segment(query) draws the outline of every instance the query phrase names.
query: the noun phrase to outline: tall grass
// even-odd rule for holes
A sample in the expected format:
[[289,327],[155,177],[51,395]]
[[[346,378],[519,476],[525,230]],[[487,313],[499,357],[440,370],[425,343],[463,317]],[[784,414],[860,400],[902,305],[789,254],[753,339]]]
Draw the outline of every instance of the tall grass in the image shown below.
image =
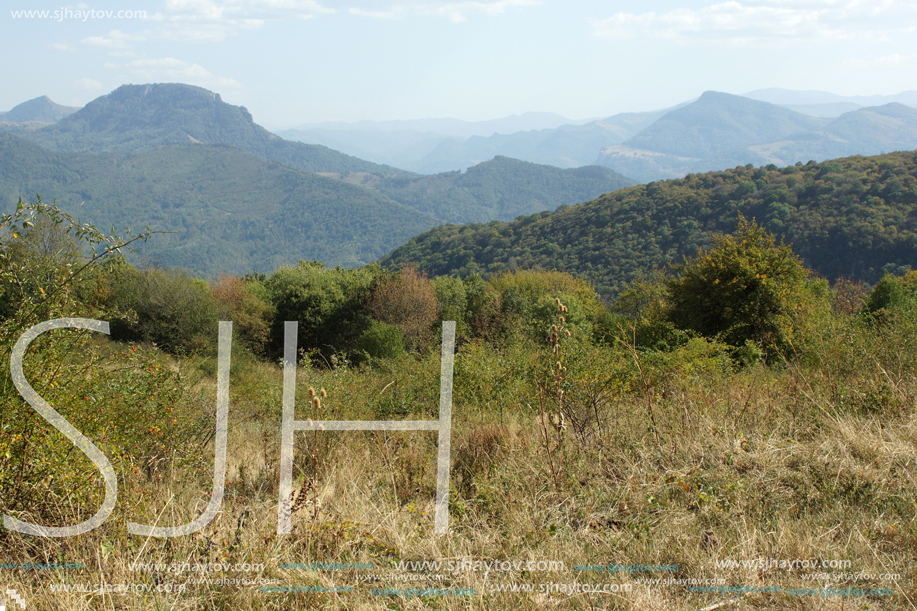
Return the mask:
[[[731,367],[713,344],[693,342],[666,354],[619,345],[601,348],[573,341],[564,346],[564,399],[555,404],[568,411],[567,430],[544,433],[538,399],[540,364],[557,358],[550,345],[515,341],[502,346],[472,342],[461,347],[456,355],[449,535],[433,536],[436,442],[433,433],[296,432],[294,528],[289,536],[276,535],[281,387],[281,368],[252,358],[237,358],[232,375],[227,491],[220,514],[204,530],[186,537],[159,539],[128,536],[125,521],[174,525],[194,520],[209,499],[213,444],[196,442],[194,451],[203,463],[170,464],[124,473],[117,512],[99,529],[78,537],[48,540],[0,530],[3,563],[82,562],[83,570],[4,571],[5,581],[28,599],[29,609],[667,609],[905,609],[917,603],[917,504],[913,490],[917,479],[917,358],[915,325],[902,319],[879,328],[852,315],[837,315],[807,347],[807,357],[775,366]],[[438,403],[438,353],[375,362],[372,367],[299,368],[297,419],[427,419],[435,416]],[[398,571],[398,561],[563,561],[563,571]],[[170,361],[188,389],[182,417],[207,416],[213,423],[214,384],[193,358]],[[51,592],[51,584],[183,584],[186,591],[121,594]],[[141,563],[187,563],[263,564],[263,570],[201,574],[138,570]],[[352,587],[351,591],[264,592],[261,585],[191,583],[199,578],[276,580],[282,587]],[[539,592],[543,583],[616,584],[630,590],[601,594]],[[474,595],[425,597],[372,593],[383,586],[474,590]],[[889,595],[841,597],[790,593],[791,589],[817,590],[824,588],[887,588]],[[813,570],[766,567],[767,559],[849,562],[849,568]],[[697,592],[687,584],[648,583],[654,579],[716,579],[743,592]],[[899,578],[831,581],[817,573],[898,574]],[[580,571],[578,565],[641,565],[672,570]],[[372,565],[372,570],[290,568],[312,562]],[[328,392],[316,414],[308,402],[309,387]],[[497,592],[495,587],[533,584],[534,592]],[[71,515],[58,508],[61,524]]]

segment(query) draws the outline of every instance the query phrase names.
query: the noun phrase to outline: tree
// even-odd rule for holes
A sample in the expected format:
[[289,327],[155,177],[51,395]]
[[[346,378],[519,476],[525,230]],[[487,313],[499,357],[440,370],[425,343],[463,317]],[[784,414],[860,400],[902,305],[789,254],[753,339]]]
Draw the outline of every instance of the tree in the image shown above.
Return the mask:
[[400,330],[409,349],[418,349],[425,347],[432,338],[434,325],[439,315],[439,305],[430,280],[419,273],[414,265],[409,265],[396,274],[381,282],[374,292],[369,302],[369,312],[376,320],[397,326]]
[[734,235],[713,237],[715,247],[705,252],[699,249],[695,259],[675,268],[678,276],[668,282],[669,318],[677,327],[718,339],[740,349],[749,341],[755,342],[769,354],[785,352],[793,343],[793,336],[799,325],[793,320],[805,307],[814,293],[807,282],[809,272],[787,244],[775,244],[774,236],[753,222],[749,222],[740,216]]

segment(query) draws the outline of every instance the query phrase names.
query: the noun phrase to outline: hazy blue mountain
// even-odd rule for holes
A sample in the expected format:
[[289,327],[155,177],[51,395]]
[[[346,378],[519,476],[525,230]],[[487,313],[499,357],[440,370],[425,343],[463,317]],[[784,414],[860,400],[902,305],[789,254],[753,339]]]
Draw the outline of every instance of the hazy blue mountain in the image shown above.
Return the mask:
[[[897,102],[908,106],[917,107],[917,90],[907,91],[892,95],[844,96],[828,92],[811,90],[805,91],[791,90],[779,88],[768,88],[741,94],[745,97],[784,106],[795,105],[853,104],[860,106],[878,106]],[[848,110],[856,110],[852,108]]]
[[850,155],[875,155],[886,152],[917,149],[917,109],[896,102],[881,106],[864,108],[843,114],[818,131],[798,135],[788,140],[751,147],[752,151],[760,155],[770,163],[788,163],[792,160],[805,160],[812,159],[816,161]]
[[356,266],[369,263],[411,237],[439,223],[437,219],[367,189],[289,167],[227,145],[187,144],[131,154],[98,154],[49,151],[15,136],[0,133],[0,210],[9,213],[20,197],[32,201],[38,193],[46,203],[56,199],[62,208],[101,227],[129,228],[178,232],[173,235],[157,235],[141,247],[143,257],[169,265],[179,265],[200,273],[266,271],[301,260],[320,260],[332,265]]
[[44,95],[16,105],[12,110],[0,114],[0,121],[15,123],[32,122],[53,123],[79,110],[79,107],[70,107],[57,104]]
[[80,110],[63,118],[56,124],[22,135],[44,147],[60,151],[126,153],[154,150],[162,147],[195,143],[213,143],[230,144],[264,158],[309,171],[324,172],[357,172],[404,173],[398,169],[371,163],[324,147],[286,141],[253,122],[252,115],[243,107],[226,104],[216,93],[197,87],[181,84],[151,84],[147,85],[125,85],[108,94],[95,99]]
[[706,158],[727,154],[736,149],[741,149],[756,144],[781,140],[796,133],[816,130],[822,127],[826,121],[791,111],[775,105],[725,93],[707,91],[694,103],[669,112],[623,144],[628,147],[654,151],[676,156]]
[[895,103],[879,107],[867,107],[830,119],[807,116],[773,104],[717,92],[706,92],[695,102],[667,114],[626,142],[605,148],[596,163],[642,182],[680,177],[692,172],[700,172],[742,165],[789,165],[810,160],[820,161],[831,158],[858,154],[870,155],[897,150],[909,150],[917,147],[917,109]]
[[589,119],[580,121],[570,120],[556,113],[544,112],[527,112],[520,115],[513,115],[498,119],[479,121],[468,121],[451,118],[407,120],[340,122],[305,123],[291,130],[312,130],[372,132],[399,132],[406,131],[422,133],[431,133],[446,137],[467,138],[473,136],[489,136],[493,134],[556,128],[562,125],[588,123]]
[[[600,151],[611,144],[619,143],[631,137],[666,113],[669,109],[640,113],[622,113],[605,119],[557,124],[563,117],[546,113],[532,113],[498,120],[467,124],[453,120],[439,120],[343,123],[327,123],[279,132],[282,137],[327,146],[354,156],[424,174],[463,170],[498,156],[504,156],[535,163],[563,168],[570,168],[593,164]],[[536,129],[514,129],[524,125],[534,125],[540,122],[546,126]],[[429,131],[419,131],[422,126]]]
[[388,130],[374,129],[370,130],[317,128],[282,130],[276,133],[285,139],[320,145],[375,163],[386,164],[412,171],[422,171],[416,163],[445,141],[459,142],[461,138],[430,132],[424,132],[409,130]]
[[796,112],[816,117],[829,118],[835,118],[847,112],[858,110],[863,106],[850,102],[839,102],[835,103],[815,104],[787,104],[782,106]]

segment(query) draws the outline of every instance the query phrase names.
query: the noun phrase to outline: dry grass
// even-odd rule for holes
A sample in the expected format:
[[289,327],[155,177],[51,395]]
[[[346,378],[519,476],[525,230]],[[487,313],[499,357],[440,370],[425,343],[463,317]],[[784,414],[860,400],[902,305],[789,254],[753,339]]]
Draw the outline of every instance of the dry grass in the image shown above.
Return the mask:
[[[297,433],[294,480],[299,491],[292,535],[276,536],[281,375],[276,366],[254,363],[233,378],[227,491],[220,515],[202,531],[191,536],[161,540],[127,535],[125,520],[180,524],[195,518],[208,499],[210,475],[169,472],[161,481],[138,480],[141,497],[125,482],[116,514],[102,528],[77,538],[50,540],[0,532],[3,562],[83,562],[84,571],[4,571],[5,582],[28,599],[28,609],[611,609],[629,610],[796,609],[840,610],[917,608],[917,580],[917,422],[913,402],[915,381],[904,374],[893,387],[906,399],[886,408],[851,410],[824,381],[792,369],[776,371],[761,367],[734,374],[702,374],[670,379],[653,396],[654,419],[650,420],[645,396],[625,393],[602,403],[599,421],[581,435],[565,435],[556,449],[560,486],[552,475],[535,411],[525,407],[524,384],[505,397],[481,387],[469,401],[457,389],[454,413],[450,534],[433,537],[436,449],[434,433]],[[304,406],[308,386],[329,390],[320,418],[426,418],[435,413],[438,360],[434,354],[422,362],[405,361],[378,370],[300,370],[298,394]],[[352,592],[264,592],[259,585],[193,584],[200,574],[131,571],[135,563],[225,562],[264,565],[263,571],[206,574],[210,579],[272,579],[284,586],[352,587]],[[564,571],[439,571],[397,571],[398,561],[563,561]],[[849,569],[823,569],[830,573],[899,573],[900,579],[830,582],[806,579],[819,571],[755,566],[757,559],[850,561]],[[186,592],[125,595],[51,592],[51,584],[185,584]],[[692,592],[689,586],[645,583],[654,578],[719,579],[731,587],[780,587],[781,592]],[[792,595],[786,590],[828,587],[890,588],[891,596],[852,597]],[[610,594],[538,592],[540,583],[625,584],[631,591]],[[377,596],[372,590],[383,587],[468,588],[474,596]],[[582,572],[575,565],[678,565],[669,572]],[[313,562],[373,564],[373,570],[308,570],[283,566]],[[457,366],[456,385],[476,385],[485,374]],[[534,584],[535,592],[495,592],[507,584]],[[727,569],[717,564],[727,559],[740,564]]]

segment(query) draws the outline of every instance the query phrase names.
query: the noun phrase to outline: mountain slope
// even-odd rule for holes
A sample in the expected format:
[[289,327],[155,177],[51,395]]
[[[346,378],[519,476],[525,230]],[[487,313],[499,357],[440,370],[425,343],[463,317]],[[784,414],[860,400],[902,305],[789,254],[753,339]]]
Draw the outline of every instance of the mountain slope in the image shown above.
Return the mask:
[[676,156],[706,158],[722,155],[756,144],[781,140],[796,133],[817,130],[824,125],[826,121],[788,110],[775,105],[719,92],[708,91],[693,103],[670,112],[624,143],[628,147],[654,151]]
[[250,113],[243,107],[226,104],[217,94],[201,88],[182,84],[151,84],[147,85],[125,85],[106,95],[93,100],[82,109],[62,119],[56,124],[22,135],[47,148],[61,151],[107,153],[134,153],[163,147],[196,143],[229,144],[253,153],[263,158],[312,172],[357,172],[404,173],[398,169],[361,160],[324,147],[283,140],[255,123]]
[[8,213],[19,198],[34,199],[36,192],[46,201],[57,200],[62,208],[100,226],[175,231],[176,235],[158,235],[142,246],[143,257],[169,265],[180,265],[199,273],[266,271],[301,260],[321,260],[331,265],[358,266],[369,262],[418,233],[435,225],[439,221],[372,191],[261,159],[253,154],[225,145],[184,145],[125,155],[52,152],[8,134],[0,134],[0,209]]
[[856,154],[873,155],[896,150],[912,150],[917,148],[917,109],[897,103],[891,103],[883,106],[863,108],[852,112],[845,113],[832,121],[819,131],[801,134],[783,141],[750,147],[750,150],[760,155],[768,162],[783,163],[795,159],[810,159],[819,160]]
[[669,113],[624,143],[605,148],[596,163],[643,182],[751,163],[786,165],[808,160],[817,161],[856,154],[872,155],[895,150],[910,150],[917,146],[917,109],[896,103],[857,109],[833,119],[811,117],[769,103],[716,92],[706,92],[695,102]]
[[496,219],[509,220],[520,215],[554,209],[561,205],[579,203],[609,192],[633,185],[634,182],[606,168],[595,166],[567,169],[535,164],[499,156],[470,168],[464,173],[452,172],[428,176],[384,177],[376,188],[392,199],[449,222],[482,222]]
[[[463,170],[499,155],[545,165],[567,168],[591,165],[604,147],[626,140],[665,114],[667,110],[639,113],[622,113],[606,119],[550,125],[551,115],[545,117],[546,128],[520,130],[524,118],[531,125],[540,116],[527,113],[514,122],[508,119],[470,124],[475,130],[461,122],[450,131],[448,122],[435,120],[390,122],[386,123],[328,124],[280,132],[284,137],[305,142],[324,145],[378,163],[386,163],[424,174],[429,174]],[[427,127],[429,131],[421,131],[419,127]],[[395,129],[410,126],[415,129]],[[437,126],[444,131],[432,131]]]
[[840,276],[876,282],[885,270],[899,271],[917,263],[917,152],[868,157],[857,156],[784,169],[743,167],[643,185],[607,194],[595,200],[556,212],[536,214],[508,223],[492,222],[486,225],[440,226],[416,237],[380,260],[388,268],[415,262],[431,274],[497,273],[513,269],[537,267],[567,271],[590,280],[604,298],[611,298],[639,272],[682,262],[684,256],[693,256],[698,248],[709,246],[712,232],[731,232],[738,214],[757,219],[769,230],[789,241],[808,266],[832,280]]
[[69,107],[57,104],[52,101],[46,96],[41,96],[17,105],[10,111],[0,114],[0,120],[7,122],[33,122],[53,123],[79,110],[79,107]]

